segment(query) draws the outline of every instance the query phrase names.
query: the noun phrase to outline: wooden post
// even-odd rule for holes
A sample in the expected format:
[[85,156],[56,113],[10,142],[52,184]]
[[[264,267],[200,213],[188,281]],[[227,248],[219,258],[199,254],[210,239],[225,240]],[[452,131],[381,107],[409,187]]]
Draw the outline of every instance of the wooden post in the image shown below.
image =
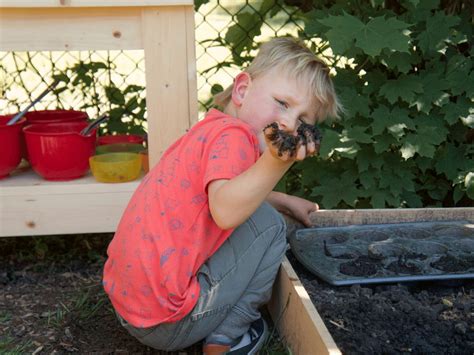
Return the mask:
[[194,46],[190,46],[189,42],[194,38],[194,21],[185,9],[180,7],[161,7],[143,9],[143,40],[145,52],[145,60],[148,116],[149,146],[150,165],[155,165],[165,150],[178,137],[184,134],[191,124],[192,116],[197,116],[196,95],[196,84],[195,59]]

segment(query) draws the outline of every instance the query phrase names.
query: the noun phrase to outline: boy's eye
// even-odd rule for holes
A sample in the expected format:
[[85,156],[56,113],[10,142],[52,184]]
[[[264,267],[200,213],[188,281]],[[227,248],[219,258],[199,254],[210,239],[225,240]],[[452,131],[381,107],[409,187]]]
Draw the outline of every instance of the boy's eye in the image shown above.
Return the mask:
[[275,101],[281,106],[285,108],[288,108],[289,107],[287,103],[287,102],[280,100],[275,98]]

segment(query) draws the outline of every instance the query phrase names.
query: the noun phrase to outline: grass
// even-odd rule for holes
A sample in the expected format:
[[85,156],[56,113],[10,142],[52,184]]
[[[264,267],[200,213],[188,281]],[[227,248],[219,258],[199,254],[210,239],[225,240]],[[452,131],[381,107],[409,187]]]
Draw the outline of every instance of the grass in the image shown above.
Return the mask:
[[29,340],[22,344],[15,344],[15,339],[7,335],[4,335],[0,336],[0,353],[6,355],[22,355],[28,352],[32,345],[32,342],[30,341]]

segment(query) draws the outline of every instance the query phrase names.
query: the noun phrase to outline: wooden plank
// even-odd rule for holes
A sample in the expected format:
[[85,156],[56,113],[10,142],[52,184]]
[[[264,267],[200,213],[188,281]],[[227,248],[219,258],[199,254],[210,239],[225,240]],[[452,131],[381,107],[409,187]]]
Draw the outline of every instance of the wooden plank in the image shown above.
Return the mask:
[[370,209],[348,210],[321,210],[312,214],[310,217],[313,224],[320,227],[329,226],[341,226],[355,224],[363,224],[393,223],[410,222],[435,221],[462,220],[474,221],[474,207],[461,207],[459,208],[423,208],[401,209]]
[[44,7],[110,7],[131,6],[135,7],[158,6],[194,5],[192,0],[113,0],[115,1],[99,0],[0,0],[0,7],[31,7],[35,8]]
[[299,355],[316,354],[320,355],[329,354],[334,355],[341,354],[329,332],[292,267],[287,258],[285,257],[274,285],[272,298],[268,306],[270,313],[282,339],[290,348],[293,354]]
[[44,180],[35,175],[31,170],[0,181],[0,236],[39,235],[58,234],[112,232],[114,231],[131,196],[141,181],[137,180],[128,183],[112,184],[99,183],[90,175],[80,179],[62,182],[53,182]]
[[72,193],[54,194],[35,196],[7,196],[1,198],[0,236],[43,235],[89,233],[114,232],[125,208],[133,192],[127,192],[84,193],[76,194]]
[[143,39],[145,51],[146,84],[147,92],[149,154],[150,166],[156,164],[162,154],[169,145],[186,132],[190,125],[190,105],[188,81],[189,65],[194,65],[186,58],[189,54],[186,27],[186,16],[184,8],[176,7],[161,7],[143,9]]
[[90,173],[81,178],[68,181],[49,181],[41,178],[30,169],[15,172],[13,176],[0,180],[0,197],[15,196],[32,196],[54,194],[80,194],[85,192],[96,193],[128,192],[133,190],[138,186],[140,179],[129,182],[121,183],[101,183],[96,181]]
[[186,10],[186,33],[187,47],[188,73],[189,115],[190,117],[189,126],[191,126],[198,122],[198,109],[197,86],[196,54],[195,41],[195,29],[194,8],[189,6]]
[[0,8],[0,51],[35,51],[56,50],[60,51],[75,50],[104,50],[143,49],[141,34],[141,11],[137,8],[76,8],[50,9],[44,8],[36,9]]

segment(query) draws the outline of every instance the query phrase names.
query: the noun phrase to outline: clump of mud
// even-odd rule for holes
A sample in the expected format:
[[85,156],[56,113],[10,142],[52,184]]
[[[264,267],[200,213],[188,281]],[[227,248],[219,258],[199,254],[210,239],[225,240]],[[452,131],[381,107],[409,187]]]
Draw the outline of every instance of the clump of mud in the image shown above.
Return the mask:
[[264,128],[264,132],[267,138],[278,150],[278,154],[281,158],[282,154],[288,153],[290,157],[294,157],[301,145],[306,145],[310,143],[315,143],[315,154],[319,153],[322,136],[319,130],[314,126],[303,123],[298,127],[296,136],[283,131],[278,128],[278,124],[275,122]]

